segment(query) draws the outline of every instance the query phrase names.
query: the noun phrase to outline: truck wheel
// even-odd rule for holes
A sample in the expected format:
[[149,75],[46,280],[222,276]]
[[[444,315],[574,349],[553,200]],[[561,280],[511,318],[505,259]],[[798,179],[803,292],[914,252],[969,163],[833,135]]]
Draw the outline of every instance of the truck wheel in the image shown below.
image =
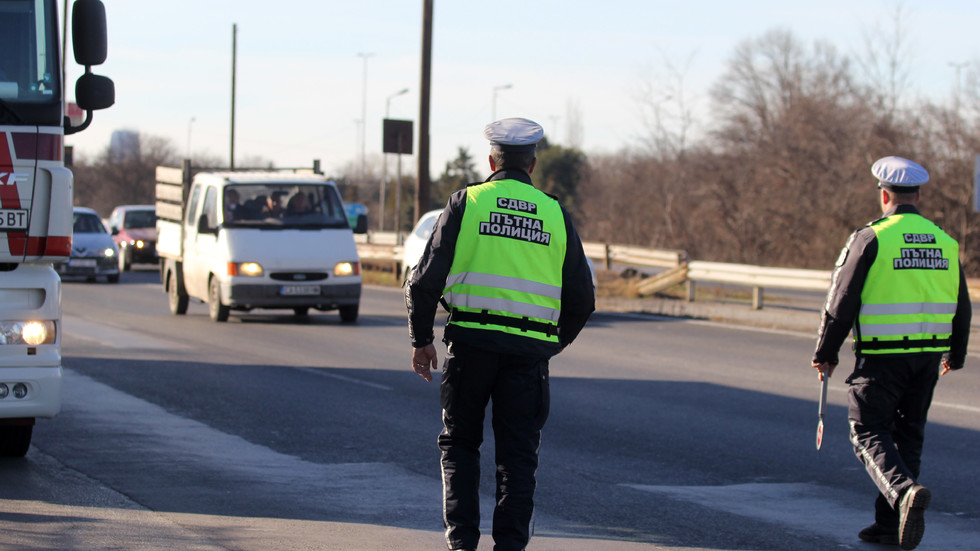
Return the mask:
[[208,303],[209,309],[209,314],[211,319],[216,322],[224,322],[228,320],[230,309],[228,306],[221,303],[220,290],[219,282],[216,277],[212,277],[209,283]]
[[359,303],[354,305],[342,306],[339,309],[340,318],[342,322],[347,323],[352,323],[356,322],[358,316],[359,308]]
[[33,426],[0,426],[0,457],[24,457],[29,449],[32,435]]
[[189,298],[187,294],[178,283],[176,274],[170,274],[167,284],[168,299],[170,311],[174,315],[185,315],[188,307]]

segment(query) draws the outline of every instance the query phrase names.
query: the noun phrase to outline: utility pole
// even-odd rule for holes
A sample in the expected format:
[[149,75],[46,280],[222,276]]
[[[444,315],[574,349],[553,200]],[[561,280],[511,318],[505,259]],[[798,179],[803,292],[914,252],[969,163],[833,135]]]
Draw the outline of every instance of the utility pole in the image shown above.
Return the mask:
[[430,203],[429,146],[430,91],[431,69],[432,32],[433,8],[434,0],[423,0],[422,66],[421,71],[420,99],[419,134],[419,149],[417,179],[417,186],[414,221],[427,210]]
[[231,99],[231,115],[230,138],[230,155],[229,168],[234,170],[235,164],[235,113],[236,79],[237,34],[237,24],[233,24],[232,57]]

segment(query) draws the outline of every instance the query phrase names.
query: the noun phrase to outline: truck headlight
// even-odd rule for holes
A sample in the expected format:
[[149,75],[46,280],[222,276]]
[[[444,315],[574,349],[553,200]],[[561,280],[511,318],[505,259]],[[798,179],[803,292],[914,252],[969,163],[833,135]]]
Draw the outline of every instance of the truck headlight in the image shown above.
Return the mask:
[[334,276],[344,276],[359,275],[359,262],[342,262],[335,265],[334,270]]
[[53,321],[5,321],[0,323],[0,345],[13,345],[24,344],[34,346],[44,344],[51,344],[55,342],[55,327]]

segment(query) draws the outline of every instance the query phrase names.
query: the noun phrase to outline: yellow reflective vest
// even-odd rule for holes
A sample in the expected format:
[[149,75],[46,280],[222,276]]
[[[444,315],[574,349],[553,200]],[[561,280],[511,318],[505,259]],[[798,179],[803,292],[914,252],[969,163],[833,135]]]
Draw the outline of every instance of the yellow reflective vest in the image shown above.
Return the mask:
[[889,216],[870,224],[877,237],[878,253],[866,277],[861,296],[861,304],[854,333],[855,349],[861,354],[908,354],[948,351],[952,331],[952,321],[956,311],[960,277],[958,244],[935,224],[918,214],[906,213]]
[[466,204],[452,262],[443,295],[450,308],[449,325],[507,333],[554,343],[558,342],[557,329],[561,307],[562,273],[567,241],[563,213],[557,201],[530,185],[516,180],[503,179],[470,186],[466,189]]

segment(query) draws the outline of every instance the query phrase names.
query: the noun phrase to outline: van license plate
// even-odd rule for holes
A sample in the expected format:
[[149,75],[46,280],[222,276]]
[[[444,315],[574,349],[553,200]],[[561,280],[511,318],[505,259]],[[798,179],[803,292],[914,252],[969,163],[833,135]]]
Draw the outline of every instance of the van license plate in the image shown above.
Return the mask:
[[281,287],[281,294],[285,296],[301,296],[320,295],[320,286],[300,285],[286,285]]

